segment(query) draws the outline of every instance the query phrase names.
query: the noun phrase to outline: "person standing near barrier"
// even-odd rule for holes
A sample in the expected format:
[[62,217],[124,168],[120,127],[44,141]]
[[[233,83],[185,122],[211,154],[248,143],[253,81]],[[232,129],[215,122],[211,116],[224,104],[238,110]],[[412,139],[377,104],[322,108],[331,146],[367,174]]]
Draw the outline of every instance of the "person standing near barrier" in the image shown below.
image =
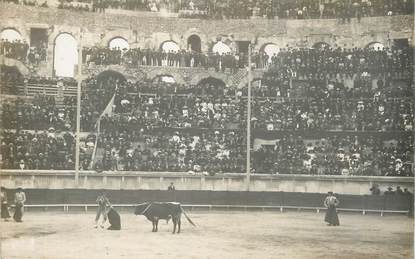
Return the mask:
[[15,211],[13,217],[13,219],[17,222],[22,222],[23,212],[24,204],[26,200],[26,196],[21,187],[17,188],[14,199],[15,207]]
[[97,229],[99,220],[101,217],[102,215],[103,220],[100,225],[101,228],[104,228],[104,223],[105,223],[107,219],[107,215],[108,211],[111,207],[110,201],[109,200],[106,196],[106,195],[105,191],[102,191],[99,196],[98,196],[96,201],[98,204],[97,212],[95,220],[95,229],[96,227]]
[[414,214],[414,196],[410,191],[409,192],[407,188],[404,188],[403,194],[402,195],[406,196],[408,200],[409,204],[408,213],[408,217],[410,217],[412,218]]
[[339,205],[339,200],[332,194],[334,193],[330,191],[324,201],[324,205],[327,209],[327,211],[325,215],[325,222],[327,222],[329,226],[338,226],[340,225],[338,215],[336,210],[338,205]]
[[5,187],[1,187],[0,199],[1,203],[1,218],[5,220],[3,221],[9,221],[7,220],[11,217],[10,216],[8,208],[8,199],[6,189]]

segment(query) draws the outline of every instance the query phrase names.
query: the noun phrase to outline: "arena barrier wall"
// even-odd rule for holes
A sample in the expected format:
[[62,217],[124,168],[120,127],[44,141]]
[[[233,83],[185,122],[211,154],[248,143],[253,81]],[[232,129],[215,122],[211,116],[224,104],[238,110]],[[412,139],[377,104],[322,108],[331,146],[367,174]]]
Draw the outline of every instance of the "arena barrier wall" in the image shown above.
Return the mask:
[[[323,202],[327,194],[313,193],[283,192],[257,192],[235,191],[191,191],[179,190],[173,191],[151,190],[107,190],[106,193],[112,204],[117,204],[132,205],[149,201],[157,201],[161,202],[176,201],[185,204],[197,206],[237,207],[276,208],[324,209]],[[366,195],[352,195],[336,194],[340,202],[339,209],[343,210],[358,211],[369,211],[386,212],[390,211],[401,212],[405,212],[412,211],[413,205],[413,197],[406,195],[382,195],[378,196]],[[59,205],[72,206],[76,204],[80,206],[86,205],[90,206],[94,206],[97,197],[100,193],[100,190],[81,189],[25,189],[27,200],[27,205],[35,205],[40,207],[54,204]],[[9,189],[8,197],[12,199],[14,190]]]
[[[79,183],[75,182],[75,171],[29,170],[25,171],[17,170],[2,170],[0,176],[1,185],[11,189],[19,187],[33,189],[79,189],[138,190],[165,190],[172,181],[178,190],[197,191],[247,191],[246,174],[217,174],[213,176],[197,175],[187,173],[167,172],[107,172],[81,171],[79,175]],[[249,190],[253,192],[280,192],[313,193],[326,193],[331,190],[336,193],[358,195],[370,194],[370,189],[373,184],[377,184],[382,192],[389,187],[395,188],[399,186],[413,192],[414,182],[414,177],[351,176],[309,175],[283,174],[274,175],[266,174],[251,174]]]

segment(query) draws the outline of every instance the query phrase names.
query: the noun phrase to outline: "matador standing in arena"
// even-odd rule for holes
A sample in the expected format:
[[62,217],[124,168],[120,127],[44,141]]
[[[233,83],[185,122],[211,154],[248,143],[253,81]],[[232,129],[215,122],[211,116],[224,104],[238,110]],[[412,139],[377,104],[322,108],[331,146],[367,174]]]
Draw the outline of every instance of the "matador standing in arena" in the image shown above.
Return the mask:
[[328,192],[328,196],[325,198],[324,205],[327,209],[327,211],[325,215],[325,221],[327,222],[329,226],[338,226],[340,225],[338,216],[337,211],[336,209],[339,204],[339,200],[333,195],[333,192]]
[[102,214],[103,220],[100,225],[102,229],[104,227],[104,223],[105,223],[107,219],[107,215],[108,211],[111,206],[109,199],[106,196],[106,195],[105,191],[102,191],[100,195],[97,198],[96,202],[98,203],[98,207],[96,216],[95,221],[95,228],[99,227],[98,226],[98,222]]

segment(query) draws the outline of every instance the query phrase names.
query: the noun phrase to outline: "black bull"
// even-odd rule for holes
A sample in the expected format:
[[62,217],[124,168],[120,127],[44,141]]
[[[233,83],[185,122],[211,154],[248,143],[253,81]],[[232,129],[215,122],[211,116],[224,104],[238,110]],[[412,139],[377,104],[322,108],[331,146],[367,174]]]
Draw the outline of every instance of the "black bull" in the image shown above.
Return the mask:
[[157,233],[158,229],[158,221],[161,219],[169,220],[171,218],[173,222],[173,235],[176,230],[176,225],[178,228],[177,233],[180,233],[181,225],[181,214],[183,213],[190,224],[195,225],[188,216],[187,216],[180,203],[172,202],[148,202],[137,205],[135,209],[135,215],[144,215],[148,220],[152,222],[153,227],[152,231]]

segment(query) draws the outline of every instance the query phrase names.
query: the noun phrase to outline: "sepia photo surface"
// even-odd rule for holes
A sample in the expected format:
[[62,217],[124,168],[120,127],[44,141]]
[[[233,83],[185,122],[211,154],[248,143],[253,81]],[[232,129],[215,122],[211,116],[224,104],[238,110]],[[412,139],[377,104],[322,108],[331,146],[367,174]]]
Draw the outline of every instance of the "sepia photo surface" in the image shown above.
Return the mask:
[[1,192],[0,259],[168,258],[187,259],[293,258],[297,259],[414,258],[414,45],[414,0],[1,0],[0,5],[0,179]]

